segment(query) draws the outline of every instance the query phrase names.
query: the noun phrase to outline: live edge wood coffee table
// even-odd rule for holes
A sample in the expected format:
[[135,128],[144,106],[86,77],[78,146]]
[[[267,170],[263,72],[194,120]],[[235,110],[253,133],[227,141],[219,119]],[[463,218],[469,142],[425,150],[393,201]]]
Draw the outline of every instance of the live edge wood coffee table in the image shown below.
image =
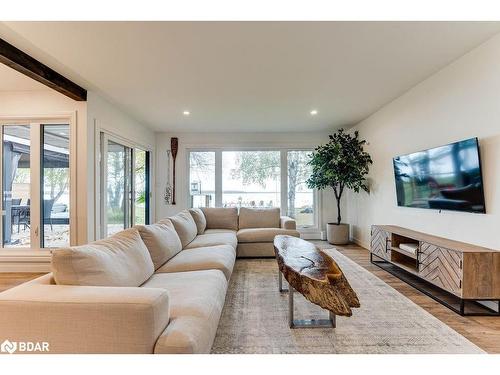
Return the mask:
[[[274,247],[279,269],[279,286],[280,292],[289,292],[289,324],[291,328],[336,327],[336,315],[345,316],[352,316],[352,308],[361,306],[357,296],[337,264],[332,258],[322,251],[317,249],[315,245],[299,238],[285,235],[277,235],[274,240]],[[304,319],[298,320],[294,319],[294,291],[301,293],[309,301],[329,311],[329,319]],[[289,285],[289,290],[282,289],[282,275],[286,279]]]

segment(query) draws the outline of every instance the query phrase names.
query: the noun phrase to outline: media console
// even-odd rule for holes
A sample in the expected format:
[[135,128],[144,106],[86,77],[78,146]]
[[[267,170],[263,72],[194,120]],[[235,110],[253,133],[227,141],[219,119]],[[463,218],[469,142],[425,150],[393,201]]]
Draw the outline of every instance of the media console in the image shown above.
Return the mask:
[[[371,238],[370,261],[374,264],[387,271],[443,304],[454,311],[462,315],[500,315],[500,251],[490,249],[447,239],[391,225],[373,225],[371,229]],[[416,247],[415,253],[400,248],[399,244],[407,244],[402,248]]]

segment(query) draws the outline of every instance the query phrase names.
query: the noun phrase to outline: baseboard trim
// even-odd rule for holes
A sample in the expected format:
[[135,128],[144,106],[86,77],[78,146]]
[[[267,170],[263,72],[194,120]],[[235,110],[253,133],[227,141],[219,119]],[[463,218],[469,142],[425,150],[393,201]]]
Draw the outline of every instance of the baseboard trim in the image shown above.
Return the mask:
[[323,238],[323,232],[301,232],[300,235],[301,238],[307,240],[322,240]]
[[364,242],[354,237],[353,236],[352,241],[359,246],[363,247],[364,249],[368,250],[370,249],[370,245],[368,243],[364,243]]

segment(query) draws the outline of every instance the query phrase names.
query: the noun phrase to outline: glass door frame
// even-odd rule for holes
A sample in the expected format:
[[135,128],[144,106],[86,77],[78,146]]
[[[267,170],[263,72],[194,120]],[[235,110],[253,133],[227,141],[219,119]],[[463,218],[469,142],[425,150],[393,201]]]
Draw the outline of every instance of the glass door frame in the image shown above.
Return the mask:
[[42,222],[41,213],[42,175],[41,171],[42,165],[42,130],[44,125],[63,124],[68,124],[70,129],[69,156],[70,181],[69,185],[70,195],[70,215],[69,219],[70,225],[70,246],[76,245],[78,236],[77,227],[77,203],[76,198],[77,194],[76,147],[76,112],[69,112],[58,115],[20,116],[0,116],[0,133],[1,137],[0,146],[0,154],[3,158],[3,133],[4,127],[13,126],[26,125],[30,126],[30,243],[30,247],[14,247],[4,246],[3,241],[3,219],[4,215],[3,198],[3,163],[0,167],[0,188],[1,192],[0,203],[0,250],[15,251],[24,251],[28,250],[41,251],[50,251],[50,248],[43,248],[41,245],[41,229]]
[[126,168],[132,171],[130,175],[130,180],[126,186],[125,196],[127,196],[129,204],[125,205],[125,220],[124,225],[125,229],[135,224],[135,204],[132,203],[132,198],[136,196],[135,185],[135,175],[132,170],[135,165],[135,149],[140,149],[146,152],[146,179],[145,188],[149,190],[146,199],[146,223],[151,222],[153,209],[151,209],[152,197],[151,183],[153,171],[152,164],[152,159],[153,150],[149,147],[134,143],[126,139],[101,128],[96,128],[96,137],[98,140],[98,147],[96,147],[98,154],[97,171],[96,176],[100,176],[96,184],[96,208],[98,211],[95,232],[96,239],[102,239],[107,237],[107,217],[106,213],[107,199],[106,187],[107,165],[105,161],[105,155],[107,155],[109,141],[113,142],[131,150],[131,155],[126,164]]

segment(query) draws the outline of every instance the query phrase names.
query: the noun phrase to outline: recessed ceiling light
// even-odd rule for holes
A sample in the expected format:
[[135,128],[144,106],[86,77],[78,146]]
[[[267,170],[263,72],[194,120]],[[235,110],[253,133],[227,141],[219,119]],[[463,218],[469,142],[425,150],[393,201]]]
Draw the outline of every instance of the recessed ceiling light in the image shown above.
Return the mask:
[[318,111],[315,109],[310,111],[310,115],[314,116],[318,114]]
[[190,111],[185,110],[184,112],[183,110],[183,115],[188,116],[190,115]]

